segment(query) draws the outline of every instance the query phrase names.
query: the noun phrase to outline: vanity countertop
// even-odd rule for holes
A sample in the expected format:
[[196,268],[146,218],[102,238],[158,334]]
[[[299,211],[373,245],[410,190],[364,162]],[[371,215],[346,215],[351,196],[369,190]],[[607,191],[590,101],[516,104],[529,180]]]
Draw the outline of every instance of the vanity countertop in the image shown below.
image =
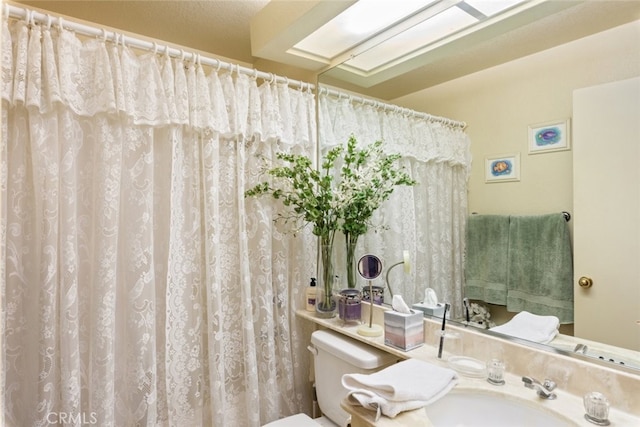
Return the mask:
[[[532,375],[528,372],[510,372],[508,363],[505,375],[506,384],[501,386],[492,385],[483,378],[476,378],[460,375],[456,389],[471,388],[479,391],[504,393],[530,402],[535,405],[542,405],[549,410],[561,414],[575,422],[576,426],[592,427],[593,425],[584,419],[584,409],[581,395],[572,394],[559,383],[558,388],[554,391],[559,397],[555,400],[541,400],[533,390],[524,387],[522,380],[522,375]],[[384,335],[376,337],[370,337],[362,336],[357,333],[358,324],[346,324],[339,318],[324,319],[316,317],[315,313],[302,310],[297,311],[298,317],[311,321],[321,327],[331,329],[357,340],[383,350],[396,356],[400,359],[416,358],[436,365],[448,367],[448,363],[444,360],[437,357],[438,350],[435,337],[426,340],[424,345],[409,351],[403,351],[384,344]],[[362,426],[390,427],[405,426],[427,426],[431,425],[423,409],[401,413],[396,418],[381,417],[377,422],[373,412],[360,407],[354,406],[345,401],[342,405],[344,409],[351,413],[354,418],[353,427]],[[610,416],[611,426],[622,426],[640,425],[640,414],[624,412],[616,408],[615,402],[611,402]],[[425,318],[425,336],[433,335],[433,327],[440,329],[438,325],[429,325],[430,320]],[[369,305],[365,303],[363,307],[363,316],[368,314]],[[535,348],[527,351],[536,352]],[[375,318],[381,318],[379,314]]]

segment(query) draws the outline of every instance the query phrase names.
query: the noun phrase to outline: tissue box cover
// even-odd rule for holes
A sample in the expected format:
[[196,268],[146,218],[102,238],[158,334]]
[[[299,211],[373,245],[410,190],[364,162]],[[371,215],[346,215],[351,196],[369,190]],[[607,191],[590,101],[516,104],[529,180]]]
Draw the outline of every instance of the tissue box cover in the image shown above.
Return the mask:
[[444,303],[438,303],[436,307],[432,306],[428,306],[422,303],[417,303],[412,305],[412,309],[419,310],[425,314],[442,318],[444,314]]
[[411,314],[400,313],[395,311],[384,311],[384,318],[385,344],[405,351],[411,350],[424,344],[424,325],[422,312],[417,312],[412,310]]

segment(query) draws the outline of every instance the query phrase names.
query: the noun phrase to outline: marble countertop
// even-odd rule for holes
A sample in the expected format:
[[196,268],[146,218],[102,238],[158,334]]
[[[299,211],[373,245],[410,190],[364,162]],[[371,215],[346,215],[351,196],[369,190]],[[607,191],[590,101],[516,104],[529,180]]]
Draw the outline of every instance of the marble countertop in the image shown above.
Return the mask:
[[[585,420],[582,398],[559,387],[554,390],[558,397],[556,400],[545,400],[538,397],[535,391],[524,387],[522,376],[513,372],[509,372],[508,367],[505,376],[506,385],[496,386],[489,383],[483,378],[473,378],[460,374],[456,390],[471,389],[484,393],[499,393],[529,402],[537,407],[559,414],[578,426],[592,427],[594,425]],[[347,324],[337,317],[326,319],[316,317],[315,313],[299,310],[297,315],[322,327],[331,329],[357,340],[383,350],[396,356],[400,359],[416,358],[440,366],[449,366],[446,360],[437,358],[438,349],[435,343],[426,342],[420,347],[407,351],[403,351],[384,344],[384,335],[376,337],[368,337],[359,335],[357,331],[359,324],[355,323]],[[403,413],[394,418],[382,417],[375,422],[375,414],[363,408],[350,405],[345,401],[342,406],[354,415],[361,417],[365,424],[378,427],[386,427],[412,425],[430,425],[423,409]],[[612,426],[624,427],[634,425],[640,426],[640,414],[632,414],[618,410],[612,405],[609,416]],[[368,304],[363,304],[363,318],[365,313],[365,307],[368,316]],[[536,352],[535,348],[529,351]]]

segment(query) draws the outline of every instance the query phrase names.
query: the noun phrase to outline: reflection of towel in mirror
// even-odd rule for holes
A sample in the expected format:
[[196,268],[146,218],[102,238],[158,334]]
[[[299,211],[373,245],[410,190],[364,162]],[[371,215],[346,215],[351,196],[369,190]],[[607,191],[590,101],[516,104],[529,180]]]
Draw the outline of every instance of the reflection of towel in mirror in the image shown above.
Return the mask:
[[568,227],[564,216],[560,213],[555,214],[528,216],[511,216],[509,228],[508,272],[507,289],[507,310],[513,312],[527,311],[540,315],[550,315],[557,316],[561,323],[573,323],[573,270],[571,244]]
[[507,299],[507,265],[509,222],[509,216],[493,215],[471,215],[467,220],[466,239],[465,282],[465,296],[470,299],[480,300],[492,304],[506,305]]
[[523,311],[514,316],[511,320],[504,324],[490,329],[492,331],[538,343],[547,343],[553,340],[558,333],[559,323],[559,319],[555,316],[542,316]]
[[435,401],[446,394],[457,382],[457,375],[455,371],[427,363],[417,359],[408,359],[371,374],[345,374],[342,378],[342,384],[349,391],[347,398],[350,404],[359,405],[371,410],[377,411],[377,418],[381,414],[393,418],[401,412],[421,408]]

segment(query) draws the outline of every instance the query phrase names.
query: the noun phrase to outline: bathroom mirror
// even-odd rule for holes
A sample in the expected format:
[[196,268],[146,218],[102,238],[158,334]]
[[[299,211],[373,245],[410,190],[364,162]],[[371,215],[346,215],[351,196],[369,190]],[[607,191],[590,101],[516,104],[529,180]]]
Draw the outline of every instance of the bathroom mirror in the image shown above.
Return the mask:
[[[601,351],[602,359],[596,356],[582,354],[574,351],[577,344],[587,341],[569,336],[560,336],[557,345],[540,344],[517,339],[486,330],[478,329],[483,333],[503,338],[509,340],[514,340],[533,347],[599,364],[603,364],[609,367],[632,371],[637,374],[640,370],[640,352],[625,349],[609,345],[605,340],[601,342],[589,342],[585,344],[590,348],[598,349],[596,353]],[[335,66],[320,75],[318,80],[319,86],[325,85],[329,87],[361,94],[367,97],[378,97],[383,100],[391,100],[420,89],[413,90],[405,88],[402,82],[388,82],[369,86],[356,84],[352,81],[345,80],[341,77],[349,66],[350,57],[340,66]],[[402,293],[402,284],[393,281],[394,291],[399,287],[398,293]],[[617,364],[617,360],[625,360],[625,365]],[[567,206],[571,206],[573,201],[567,199]],[[421,259],[415,259],[416,264],[420,263]],[[377,248],[366,248],[366,250],[377,250]],[[543,159],[543,156],[537,156],[536,159]],[[398,89],[394,94],[392,87]],[[415,302],[407,300],[408,305]],[[465,323],[459,323],[462,327]]]
[[359,260],[357,266],[358,271],[361,276],[362,277],[367,280],[371,280],[375,279],[381,275],[383,267],[381,260],[377,256],[373,255],[363,255]]

